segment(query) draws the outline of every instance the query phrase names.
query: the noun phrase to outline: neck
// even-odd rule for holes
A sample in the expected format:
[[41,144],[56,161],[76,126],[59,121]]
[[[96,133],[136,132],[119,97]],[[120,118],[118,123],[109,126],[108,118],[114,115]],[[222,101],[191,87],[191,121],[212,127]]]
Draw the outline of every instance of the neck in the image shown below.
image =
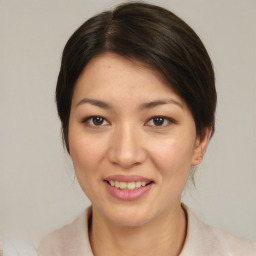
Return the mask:
[[112,256],[121,255],[126,256],[141,255],[145,254],[149,256],[153,255],[170,256],[178,256],[182,249],[186,235],[186,215],[180,203],[171,208],[169,211],[158,216],[153,220],[148,223],[136,227],[118,226],[111,222],[97,210],[93,208],[92,225],[90,233],[90,240],[93,252],[95,256]]

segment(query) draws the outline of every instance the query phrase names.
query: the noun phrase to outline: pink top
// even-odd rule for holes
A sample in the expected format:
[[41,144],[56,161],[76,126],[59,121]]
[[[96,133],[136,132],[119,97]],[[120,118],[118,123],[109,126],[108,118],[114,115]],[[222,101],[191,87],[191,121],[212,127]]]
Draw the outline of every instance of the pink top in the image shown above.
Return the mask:
[[[256,244],[240,238],[235,237],[226,232],[220,230],[209,226],[199,220],[189,208],[183,205],[185,210],[187,211],[188,221],[188,227],[186,240],[180,256],[252,256],[256,256]],[[90,207],[86,209],[87,210],[71,223],[56,231],[47,236],[41,243],[39,249],[39,256],[93,256],[88,235],[88,220],[91,214],[91,209]]]

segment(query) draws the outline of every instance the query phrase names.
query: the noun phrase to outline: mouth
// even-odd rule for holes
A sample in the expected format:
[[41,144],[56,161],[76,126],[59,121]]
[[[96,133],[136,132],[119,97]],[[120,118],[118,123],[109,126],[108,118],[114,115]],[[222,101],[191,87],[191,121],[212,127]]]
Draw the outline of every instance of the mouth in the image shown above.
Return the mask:
[[140,176],[136,176],[132,175],[132,176],[115,175],[106,178],[103,180],[106,185],[107,190],[108,190],[111,195],[112,196],[120,200],[131,201],[131,200],[135,200],[140,198],[149,192],[153,186],[155,182],[152,180]]
[[148,185],[153,183],[153,181],[145,182],[147,181],[137,181],[127,182],[121,181],[107,180],[103,180],[106,182],[111,186],[117,188],[117,189],[126,190],[131,190],[140,189],[142,187],[148,186]]

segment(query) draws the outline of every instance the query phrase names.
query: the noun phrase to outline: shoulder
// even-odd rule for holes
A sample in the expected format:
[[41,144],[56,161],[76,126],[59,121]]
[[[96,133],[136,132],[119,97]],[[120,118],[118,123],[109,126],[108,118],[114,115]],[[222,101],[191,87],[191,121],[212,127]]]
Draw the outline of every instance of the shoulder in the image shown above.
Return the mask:
[[41,242],[38,249],[39,256],[65,256],[74,255],[79,256],[86,255],[90,255],[91,251],[88,234],[88,219],[91,213],[91,209],[89,208],[84,212],[71,223],[51,233],[44,238]]
[[209,234],[213,237],[216,246],[226,253],[229,253],[230,255],[239,256],[245,255],[250,256],[256,256],[256,244],[252,242],[242,238],[236,237],[224,231],[212,227],[208,227],[209,229]]
[[188,256],[199,255],[222,256],[226,255],[235,256],[256,256],[256,244],[244,239],[233,236],[226,232],[216,228],[210,226],[200,221],[195,215],[189,208],[185,206],[188,218],[188,223],[187,236],[183,250],[181,256]]

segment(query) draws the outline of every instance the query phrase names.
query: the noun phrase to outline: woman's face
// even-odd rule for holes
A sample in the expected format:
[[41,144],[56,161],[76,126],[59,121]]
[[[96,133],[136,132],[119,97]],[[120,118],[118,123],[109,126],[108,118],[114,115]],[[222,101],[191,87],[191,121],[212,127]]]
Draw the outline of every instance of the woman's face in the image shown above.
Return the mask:
[[168,86],[163,81],[157,73],[145,67],[139,62],[128,60],[118,55],[106,53],[91,60],[78,79],[73,95],[69,125],[69,139],[70,153],[74,166],[77,178],[83,190],[91,201],[94,208],[109,220],[119,225],[140,225],[161,216],[180,204],[180,196],[188,178],[191,166],[198,164],[201,160],[203,152],[202,140],[197,138],[195,124],[190,111],[187,106],[177,94]]

